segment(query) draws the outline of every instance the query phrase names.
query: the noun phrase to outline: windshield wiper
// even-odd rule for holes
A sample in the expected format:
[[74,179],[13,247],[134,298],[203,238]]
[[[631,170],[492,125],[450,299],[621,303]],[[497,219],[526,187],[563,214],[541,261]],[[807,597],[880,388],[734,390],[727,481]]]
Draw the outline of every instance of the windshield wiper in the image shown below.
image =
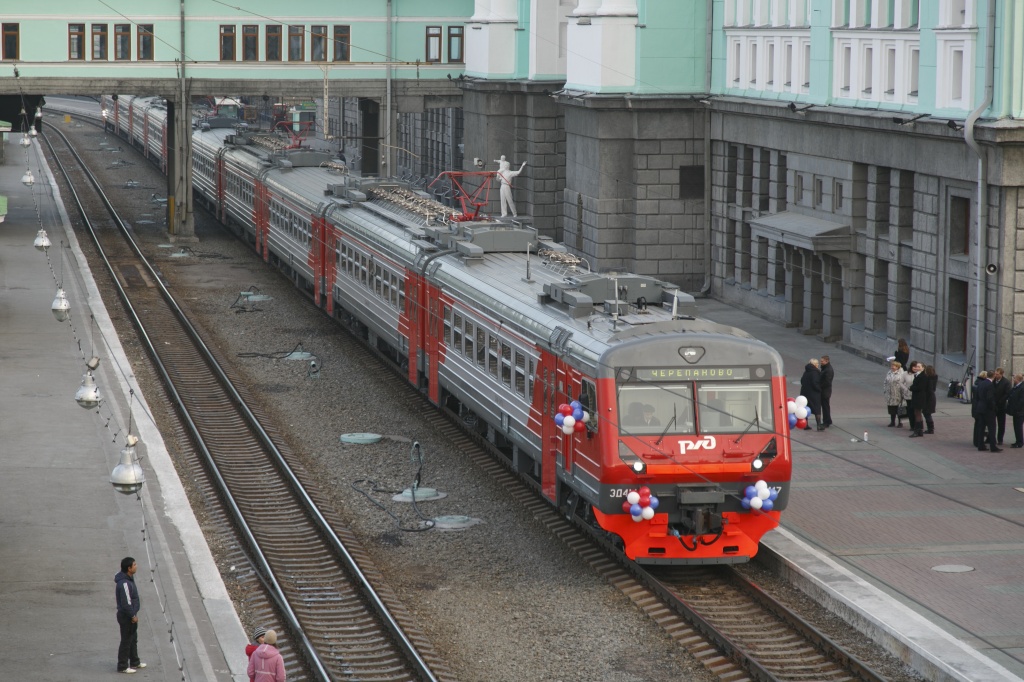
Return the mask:
[[755,424],[759,426],[759,418],[758,411],[755,405],[755,419],[749,423],[746,429],[734,440],[734,444],[738,444],[742,438],[746,435]]
[[676,421],[677,417],[676,414],[677,410],[675,402],[673,402],[673,415],[672,419],[668,422],[665,428],[659,437],[655,442],[655,445],[660,445],[667,432],[672,426]]

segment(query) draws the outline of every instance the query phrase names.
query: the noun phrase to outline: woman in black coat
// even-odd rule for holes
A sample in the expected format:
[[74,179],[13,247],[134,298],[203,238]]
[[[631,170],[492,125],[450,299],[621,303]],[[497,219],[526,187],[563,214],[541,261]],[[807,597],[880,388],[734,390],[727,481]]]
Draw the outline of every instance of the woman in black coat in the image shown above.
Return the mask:
[[924,370],[924,374],[928,380],[928,389],[926,395],[926,406],[923,412],[927,428],[925,434],[934,434],[934,425],[932,416],[936,410],[936,392],[938,384],[938,379],[936,371],[933,366],[927,365]]
[[898,340],[898,346],[894,356],[895,361],[900,362],[902,368],[906,371],[910,371],[909,364],[908,366],[910,349],[904,337]]
[[910,437],[919,437],[923,436],[924,424],[924,419],[923,415],[928,403],[927,395],[929,388],[929,380],[924,371],[924,367],[919,361],[912,364],[912,370],[914,374],[914,378],[910,388],[911,395],[911,399],[909,407],[913,410],[914,416],[914,427]]
[[[807,401],[807,411],[814,415],[814,420],[818,431],[823,431],[825,427],[820,422],[821,400],[821,391],[820,387],[821,375],[818,359],[814,358],[809,361],[801,378],[801,395],[805,397]],[[807,425],[804,430],[810,430],[811,426]]]

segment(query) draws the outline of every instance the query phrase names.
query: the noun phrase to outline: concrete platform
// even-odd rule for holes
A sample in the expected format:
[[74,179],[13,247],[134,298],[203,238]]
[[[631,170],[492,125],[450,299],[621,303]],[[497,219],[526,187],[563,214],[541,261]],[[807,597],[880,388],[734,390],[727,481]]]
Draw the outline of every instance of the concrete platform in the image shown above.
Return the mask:
[[[9,196],[9,213],[0,230],[0,523],[0,639],[3,643],[5,677],[16,680],[89,682],[114,679],[119,632],[115,618],[113,578],[124,555],[136,557],[139,567],[136,579],[141,599],[139,653],[148,666],[129,679],[246,681],[244,647],[247,640],[208,548],[106,312],[67,221],[48,170],[42,166],[38,141],[25,151],[17,134],[6,142],[6,165],[0,165],[0,193]],[[131,409],[132,432],[138,436],[146,481],[140,496],[119,494],[108,482],[127,437],[129,387],[136,392]],[[97,410],[84,410],[73,400],[85,370],[85,359],[95,353],[102,361],[96,378],[104,401]],[[50,311],[60,277],[72,306],[72,322],[58,322]],[[48,256],[32,246],[41,223],[53,244]],[[28,163],[37,182],[31,189],[20,182]]]
[[[832,407],[834,425],[826,431],[793,431],[794,486],[781,528],[765,536],[763,544],[802,586],[880,640],[932,680],[1020,680],[1024,670],[1024,449],[1011,449],[1012,423],[1002,453],[979,452],[972,444],[973,424],[969,406],[945,396],[950,377],[940,377],[934,435],[910,439],[908,428],[890,428],[882,391],[887,364],[843,351],[839,347],[715,301],[697,300],[701,316],[741,327],[781,351],[792,396],[799,395],[799,380],[809,359],[829,354],[835,373]],[[940,572],[939,566],[969,566],[964,572]]]

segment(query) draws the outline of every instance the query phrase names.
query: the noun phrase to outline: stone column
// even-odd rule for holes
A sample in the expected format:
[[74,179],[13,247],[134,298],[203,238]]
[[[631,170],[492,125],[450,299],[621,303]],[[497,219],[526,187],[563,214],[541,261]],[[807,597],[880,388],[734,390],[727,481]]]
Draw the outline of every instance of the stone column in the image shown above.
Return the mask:
[[811,252],[803,252],[805,289],[803,298],[804,316],[804,325],[801,330],[806,334],[815,334],[821,331],[822,325],[822,308],[823,288],[821,264],[820,258]]
[[822,336],[827,343],[843,339],[844,288],[843,283],[843,269],[838,259],[828,255],[821,256],[823,285]]
[[804,318],[804,292],[805,288],[804,265],[803,252],[787,245],[783,247],[786,256],[785,275],[785,324],[790,327],[802,327]]
[[169,236],[172,241],[179,243],[193,243],[197,241],[194,229],[194,220],[192,200],[192,172],[191,121],[187,104],[183,108],[178,100],[168,100],[167,141],[168,158],[167,177],[168,188],[167,221]]

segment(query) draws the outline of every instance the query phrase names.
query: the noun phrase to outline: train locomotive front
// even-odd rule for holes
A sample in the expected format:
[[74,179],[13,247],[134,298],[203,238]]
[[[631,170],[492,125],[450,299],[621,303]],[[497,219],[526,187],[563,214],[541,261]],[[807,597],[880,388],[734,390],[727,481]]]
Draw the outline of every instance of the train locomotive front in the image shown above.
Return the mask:
[[595,435],[602,462],[592,510],[598,525],[621,538],[626,556],[641,563],[740,563],[752,558],[764,533],[777,526],[788,499],[791,465],[785,387],[781,358],[775,350],[738,329],[701,320],[686,321],[684,333],[642,337],[611,346],[603,355],[597,378],[597,399],[602,427]]

